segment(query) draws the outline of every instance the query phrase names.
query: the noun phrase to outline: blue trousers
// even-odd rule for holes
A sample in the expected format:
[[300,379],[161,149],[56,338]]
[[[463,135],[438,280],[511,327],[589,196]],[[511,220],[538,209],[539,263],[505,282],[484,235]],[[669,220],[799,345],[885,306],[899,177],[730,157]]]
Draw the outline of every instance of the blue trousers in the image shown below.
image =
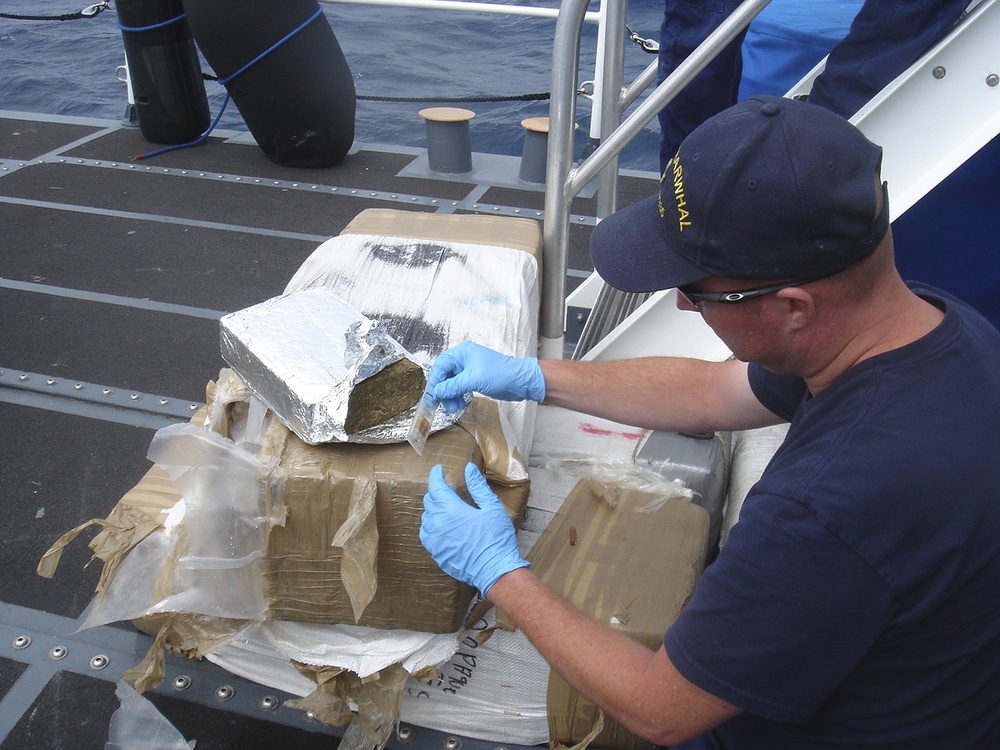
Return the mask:
[[[866,0],[854,20],[847,35],[830,52],[824,72],[817,78],[809,95],[809,101],[849,118],[951,28],[969,4],[969,0]],[[661,130],[660,167],[662,171],[688,133],[709,117],[736,103],[742,67],[742,35],[728,46],[684,91],[659,113]],[[733,0],[665,0],[665,14],[661,28],[658,61],[658,79],[661,83],[740,3]]]

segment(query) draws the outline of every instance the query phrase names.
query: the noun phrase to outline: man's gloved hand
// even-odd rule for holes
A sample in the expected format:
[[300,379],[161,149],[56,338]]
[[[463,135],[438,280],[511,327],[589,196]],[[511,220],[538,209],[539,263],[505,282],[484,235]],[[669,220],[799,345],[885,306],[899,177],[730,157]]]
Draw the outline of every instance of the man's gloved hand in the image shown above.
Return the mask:
[[499,498],[494,494],[476,466],[470,463],[466,466],[465,476],[468,489],[478,508],[467,505],[445,481],[442,466],[435,466],[430,473],[420,532],[421,542],[444,572],[477,588],[485,597],[492,586],[502,575],[517,568],[531,566],[519,554],[515,529]]
[[463,395],[474,391],[498,400],[511,401],[532,400],[540,402],[544,400],[546,391],[544,378],[536,358],[521,358],[505,355],[480,345],[465,341],[441,354],[434,363],[427,379],[427,390],[444,405],[451,414],[467,406]]

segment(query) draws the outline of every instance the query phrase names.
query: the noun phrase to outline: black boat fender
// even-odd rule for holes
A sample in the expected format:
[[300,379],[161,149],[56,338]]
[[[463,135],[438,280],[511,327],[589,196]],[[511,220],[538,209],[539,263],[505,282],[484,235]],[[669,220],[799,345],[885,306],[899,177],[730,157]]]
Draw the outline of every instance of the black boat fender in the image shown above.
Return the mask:
[[332,28],[315,0],[183,0],[188,22],[201,52],[225,86],[256,142],[271,160],[283,166],[319,168],[340,165],[353,143],[356,108],[356,95],[352,75]]
[[118,17],[118,25],[122,32],[128,70],[140,131],[145,138],[153,143],[176,144],[188,142],[202,135],[209,126],[210,112],[197,50],[185,19],[181,0],[116,0],[115,5]]

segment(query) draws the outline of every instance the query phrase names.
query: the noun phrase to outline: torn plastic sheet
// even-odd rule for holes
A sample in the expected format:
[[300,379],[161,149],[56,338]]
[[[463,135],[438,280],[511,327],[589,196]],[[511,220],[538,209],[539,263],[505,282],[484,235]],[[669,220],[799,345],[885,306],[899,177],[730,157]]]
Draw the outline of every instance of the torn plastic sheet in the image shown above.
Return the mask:
[[[470,629],[457,634],[432,636],[408,631],[375,631],[355,626],[334,626],[270,621],[251,628],[205,658],[228,671],[255,682],[299,696],[306,696],[316,690],[316,683],[293,666],[293,661],[301,665],[312,664],[318,672],[342,669],[343,664],[371,676],[397,658],[410,675],[402,694],[399,720],[431,729],[496,742],[532,745],[548,743],[546,695],[550,669],[523,633],[495,630],[495,609],[475,621]],[[414,677],[426,672],[425,666],[436,666],[436,676],[427,681]],[[383,643],[378,635],[387,635],[391,638]]]
[[[532,455],[532,465],[541,469],[571,475],[579,480],[587,482],[593,492],[614,508],[623,490],[637,490],[660,495],[646,506],[643,512],[654,512],[671,498],[693,499],[696,493],[680,478],[668,479],[648,466],[639,465],[627,460],[596,460],[590,457],[542,455]],[[670,466],[666,460],[663,465]]]
[[116,688],[116,695],[120,702],[120,706],[111,717],[108,740],[103,750],[193,750],[196,746],[196,741],[186,741],[178,730],[159,712],[151,702],[144,698],[124,681],[118,681]]
[[423,367],[376,320],[367,318],[329,290],[321,287],[297,291],[224,316],[220,321],[222,356],[249,386],[301,440],[311,444],[330,442],[402,442],[407,432],[395,429],[401,415],[411,414],[426,383]]

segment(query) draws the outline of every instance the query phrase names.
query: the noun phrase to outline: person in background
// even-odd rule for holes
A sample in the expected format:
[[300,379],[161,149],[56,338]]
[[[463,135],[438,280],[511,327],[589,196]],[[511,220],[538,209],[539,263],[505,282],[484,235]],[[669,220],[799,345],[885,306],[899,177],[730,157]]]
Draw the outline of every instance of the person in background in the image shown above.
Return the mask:
[[657,194],[610,215],[595,228],[591,247],[595,268],[611,286],[633,292],[678,288],[677,307],[700,315],[735,355],[725,362],[658,357],[606,362],[560,361],[508,357],[467,341],[440,355],[429,376],[429,389],[451,411],[472,391],[498,399],[542,401],[648,429],[672,431],[741,430],[789,421],[788,435],[749,494],[725,544],[655,653],[578,611],[540,582],[518,551],[515,528],[475,466],[467,469],[466,485],[475,505],[464,503],[436,467],[430,473],[420,537],[443,571],[474,586],[514,620],[553,668],[586,697],[638,736],[661,746],[706,750],[853,748],[908,750],[987,750],[1000,747],[1000,466],[984,456],[1000,422],[1000,333],[965,303],[933,288],[905,283],[896,272],[886,186],[880,182],[881,150],[842,117],[814,104],[763,95],[737,104],[695,128],[668,165]]
[[[854,20],[847,35],[830,52],[825,69],[813,84],[808,100],[849,118],[950,29],[964,13],[971,0],[910,0],[903,2],[884,0],[866,0]],[[661,130],[660,153],[660,172],[673,156],[682,140],[696,127],[709,117],[736,103],[742,72],[741,46],[745,35],[745,30],[658,114]],[[658,59],[658,83],[664,81],[730,14],[740,3],[734,0],[665,0],[664,19],[660,29]]]

